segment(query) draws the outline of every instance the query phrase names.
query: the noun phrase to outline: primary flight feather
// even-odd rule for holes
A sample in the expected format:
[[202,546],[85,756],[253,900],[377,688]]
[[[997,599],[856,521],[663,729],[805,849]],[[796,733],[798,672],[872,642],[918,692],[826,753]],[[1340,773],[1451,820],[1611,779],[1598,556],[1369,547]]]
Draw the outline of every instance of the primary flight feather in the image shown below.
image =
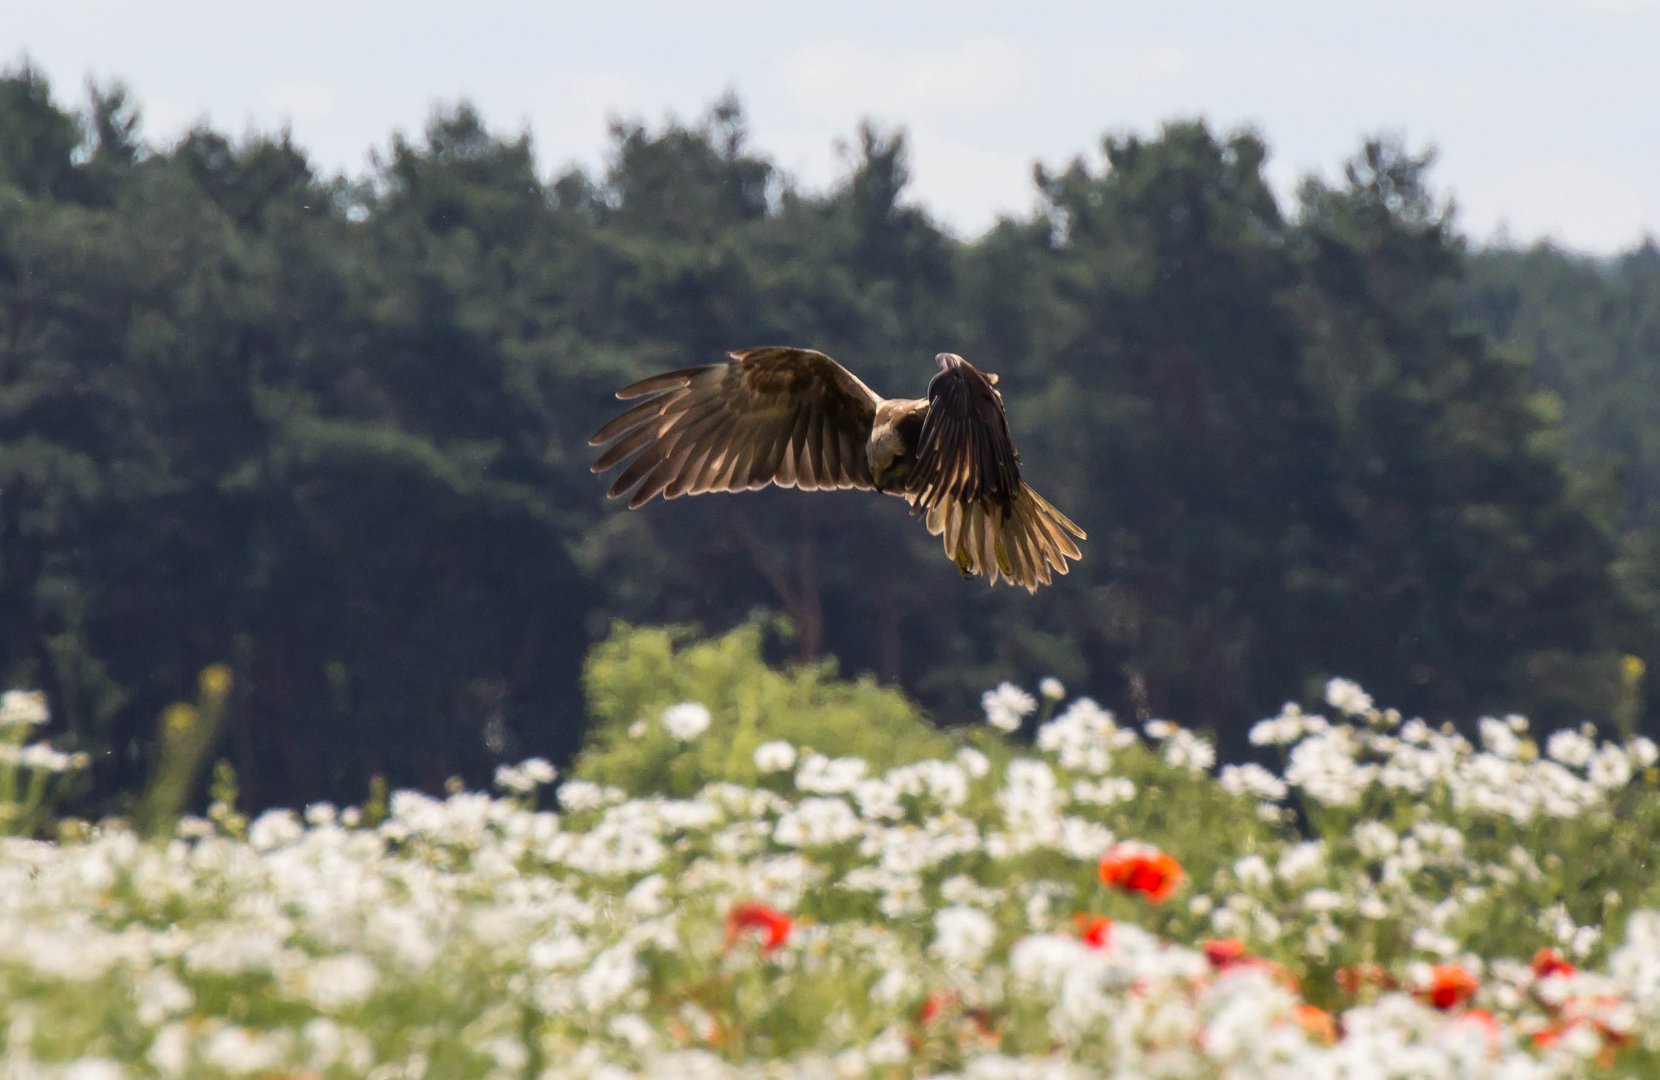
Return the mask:
[[1034,591],[1081,556],[1077,543],[1086,533],[1024,483],[996,380],[952,352],[937,355],[938,371],[921,399],[884,399],[823,352],[789,347],[762,347],[731,353],[727,362],[656,375],[619,390],[616,397],[633,403],[593,435],[589,443],[602,449],[591,470],[598,473],[627,462],[607,493],[636,509],[653,498],[760,489],[770,484],[807,490],[866,489],[906,498],[964,575],[984,574],[992,585],[1002,579]]

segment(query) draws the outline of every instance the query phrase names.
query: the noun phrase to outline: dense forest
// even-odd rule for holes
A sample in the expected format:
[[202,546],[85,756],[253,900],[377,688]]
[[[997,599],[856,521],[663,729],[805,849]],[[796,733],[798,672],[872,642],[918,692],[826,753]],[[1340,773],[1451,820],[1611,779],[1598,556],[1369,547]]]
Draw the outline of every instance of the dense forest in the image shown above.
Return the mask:
[[[1426,155],[1393,141],[1362,142],[1337,183],[1308,180],[1288,206],[1265,182],[1261,138],[1182,121],[1152,136],[1114,135],[1064,168],[1034,170],[1042,208],[966,242],[909,200],[903,134],[866,128],[852,141],[844,177],[828,191],[803,191],[747,142],[740,105],[724,100],[695,122],[617,123],[604,170],[542,173],[564,150],[494,133],[467,105],[439,110],[420,137],[393,136],[364,178],[323,176],[285,132],[236,139],[202,127],[165,147],[144,141],[138,103],[111,87],[70,108],[26,65],[0,77],[0,683],[48,690],[61,744],[93,754],[96,798],[119,800],[148,766],[159,713],[215,662],[235,675],[221,746],[253,804],[361,795],[370,775],[427,786],[532,752],[567,758],[584,729],[580,662],[615,619],[725,629],[762,610],[785,616],[780,651],[902,687],[944,724],[970,719],[986,685],[1051,675],[1131,716],[1172,715],[1240,747],[1247,724],[1333,673],[1358,679],[1383,700],[1437,719],[1518,709],[1548,724],[1637,713],[1641,660],[1660,662],[1660,435],[1660,253],[1649,243],[1612,262],[1545,250],[1469,250]],[[1028,477],[1091,534],[1075,572],[1037,595],[962,580],[898,502],[855,493],[707,496],[628,512],[604,499],[585,438],[616,408],[611,391],[637,377],[767,342],[824,348],[885,394],[920,395],[943,349],[1000,374]]]

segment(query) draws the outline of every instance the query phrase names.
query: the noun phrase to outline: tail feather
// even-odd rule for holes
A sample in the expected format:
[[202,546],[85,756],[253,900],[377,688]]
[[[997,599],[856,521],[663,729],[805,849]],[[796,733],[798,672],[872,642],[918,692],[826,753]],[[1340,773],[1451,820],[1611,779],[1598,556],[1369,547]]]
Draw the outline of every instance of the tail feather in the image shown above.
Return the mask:
[[984,575],[993,586],[1001,579],[1035,592],[1040,585],[1050,584],[1056,574],[1064,575],[1070,570],[1068,561],[1082,558],[1076,540],[1088,539],[1083,530],[1023,482],[1007,508],[983,502],[965,504],[945,501],[930,508],[925,521],[931,535],[941,536],[945,551],[965,576]]

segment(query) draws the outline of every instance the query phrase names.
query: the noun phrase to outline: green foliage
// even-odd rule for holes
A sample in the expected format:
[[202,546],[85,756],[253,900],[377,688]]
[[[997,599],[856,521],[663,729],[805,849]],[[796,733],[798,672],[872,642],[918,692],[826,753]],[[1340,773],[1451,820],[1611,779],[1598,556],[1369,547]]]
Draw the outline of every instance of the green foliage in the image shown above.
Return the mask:
[[[697,641],[686,628],[649,628],[619,624],[591,651],[583,675],[592,725],[574,771],[579,777],[617,786],[633,794],[689,794],[714,781],[753,783],[758,776],[753,754],[760,744],[778,739],[832,757],[860,757],[883,769],[943,753],[951,745],[901,693],[867,679],[837,680],[833,660],[776,669],[765,661],[762,648],[769,620],[755,618],[719,637]],[[677,739],[661,722],[665,710],[683,702],[707,707],[711,720],[708,731],[687,742]]]
[[[1651,666],[1660,662],[1660,427],[1652,422],[1660,401],[1660,251],[1649,237],[1621,257],[1604,259],[1579,256],[1543,244],[1526,250],[1493,249],[1475,254],[1457,294],[1461,313],[1496,340],[1535,358],[1544,409],[1552,410],[1564,452],[1577,470],[1576,500],[1622,532],[1616,571],[1626,605],[1622,637],[1628,649]],[[1651,683],[1644,715],[1653,715],[1660,702]]]

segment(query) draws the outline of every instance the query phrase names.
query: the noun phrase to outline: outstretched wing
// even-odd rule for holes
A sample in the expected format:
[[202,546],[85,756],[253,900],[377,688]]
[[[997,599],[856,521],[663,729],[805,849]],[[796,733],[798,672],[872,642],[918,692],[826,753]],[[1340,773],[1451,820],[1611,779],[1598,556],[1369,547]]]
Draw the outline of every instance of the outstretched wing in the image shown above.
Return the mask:
[[633,456],[607,493],[614,498],[631,492],[629,506],[636,509],[654,497],[759,489],[769,484],[811,490],[874,487],[866,451],[880,396],[823,352],[785,347],[765,347],[731,353],[729,362],[657,375],[635,383],[616,393],[619,400],[639,400],[591,436],[590,445],[605,447],[591,469],[600,473]]
[[1000,392],[995,389],[994,380],[955,354],[941,353],[935,358],[941,369],[928,385],[929,405],[918,441],[916,459],[905,484],[914,504],[927,511],[948,503],[976,504],[984,502],[1007,508],[1020,488],[1019,457],[1008,428]]

